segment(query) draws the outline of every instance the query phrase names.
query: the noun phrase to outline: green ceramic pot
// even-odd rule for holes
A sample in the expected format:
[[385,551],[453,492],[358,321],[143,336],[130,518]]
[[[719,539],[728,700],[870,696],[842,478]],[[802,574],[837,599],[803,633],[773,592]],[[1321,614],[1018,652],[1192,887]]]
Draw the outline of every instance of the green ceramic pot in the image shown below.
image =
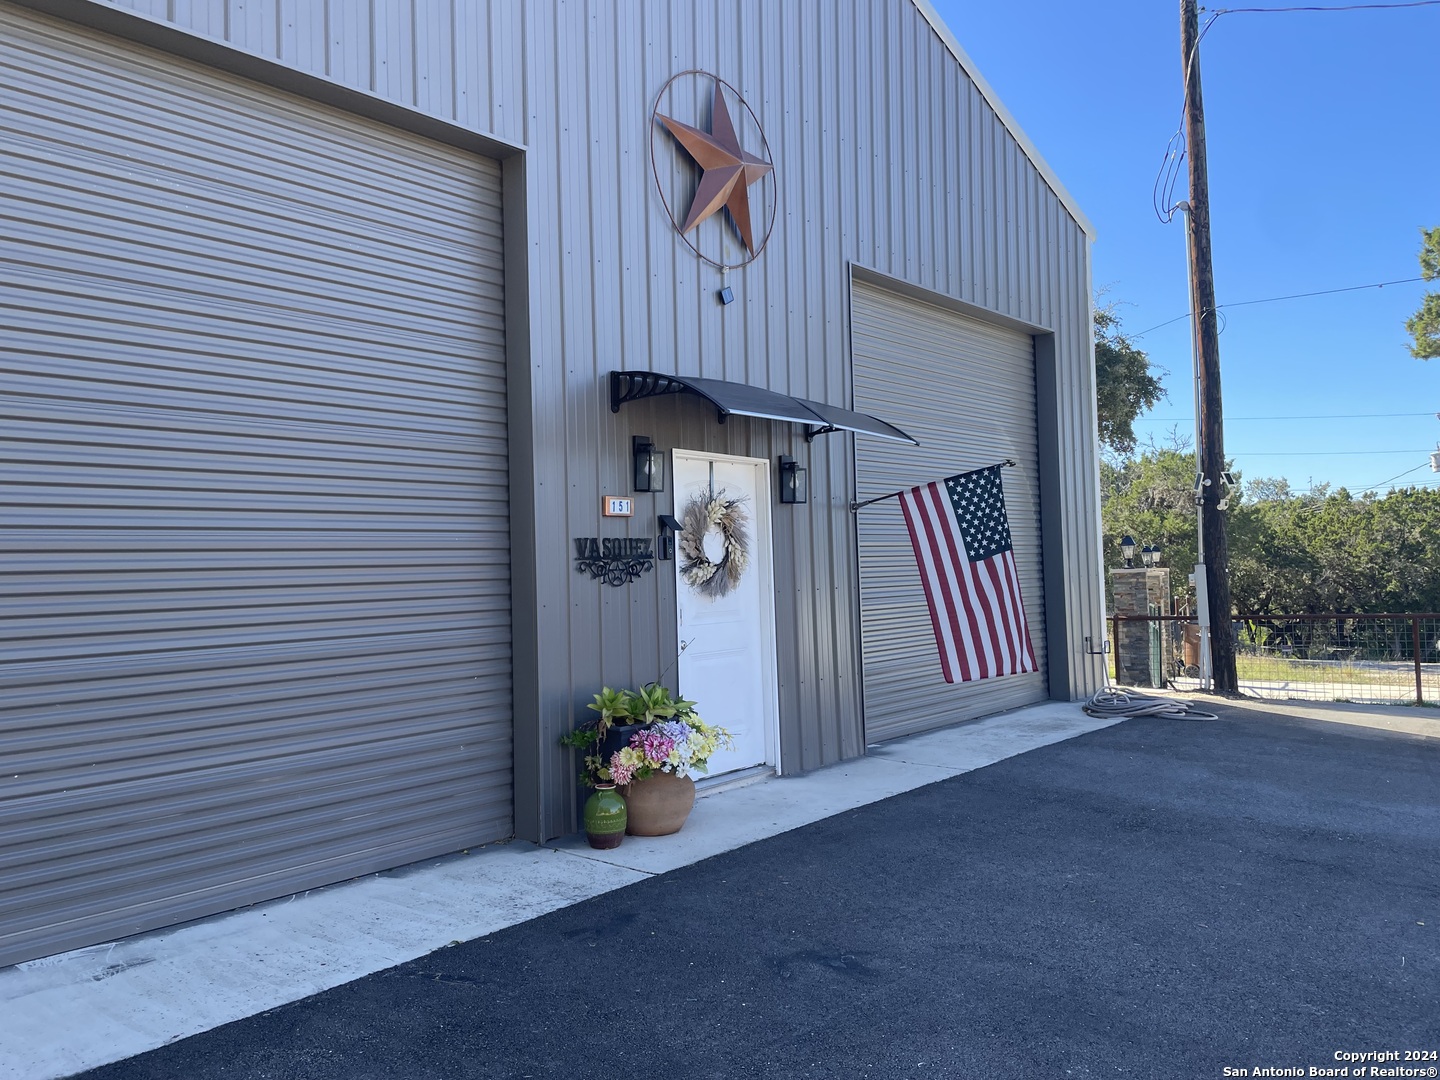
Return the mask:
[[584,822],[587,839],[590,846],[597,849],[611,849],[619,846],[625,836],[628,820],[626,802],[616,790],[613,784],[600,783],[584,805]]

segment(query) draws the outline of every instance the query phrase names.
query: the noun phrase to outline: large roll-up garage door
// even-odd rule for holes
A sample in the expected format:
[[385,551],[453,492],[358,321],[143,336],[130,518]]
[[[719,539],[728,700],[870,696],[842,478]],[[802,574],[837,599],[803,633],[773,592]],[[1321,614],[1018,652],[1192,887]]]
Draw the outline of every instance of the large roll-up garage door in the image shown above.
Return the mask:
[[1032,338],[1027,334],[971,318],[857,281],[852,291],[852,339],[856,409],[884,416],[920,441],[920,448],[857,439],[857,490],[861,500],[1012,458],[1019,466],[1001,471],[1021,591],[1040,672],[955,684],[945,684],[923,589],[900,508],[895,499],[875,504],[858,512],[866,733],[868,742],[876,742],[1043,700],[1047,697],[1041,560],[1035,375]]
[[263,87],[0,4],[0,376],[0,868],[0,965],[167,924],[509,835],[512,807],[506,420],[498,164]]

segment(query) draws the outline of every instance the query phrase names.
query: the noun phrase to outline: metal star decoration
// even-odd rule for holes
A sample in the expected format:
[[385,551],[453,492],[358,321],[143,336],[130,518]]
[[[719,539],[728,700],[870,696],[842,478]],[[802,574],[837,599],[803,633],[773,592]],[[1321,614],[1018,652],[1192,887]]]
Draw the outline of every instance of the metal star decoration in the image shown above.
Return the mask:
[[714,89],[711,133],[666,116],[655,115],[700,167],[702,176],[681,233],[689,232],[723,207],[727,210],[747,250],[753,256],[755,252],[748,189],[772,171],[772,165],[745,151],[741,146],[717,79]]

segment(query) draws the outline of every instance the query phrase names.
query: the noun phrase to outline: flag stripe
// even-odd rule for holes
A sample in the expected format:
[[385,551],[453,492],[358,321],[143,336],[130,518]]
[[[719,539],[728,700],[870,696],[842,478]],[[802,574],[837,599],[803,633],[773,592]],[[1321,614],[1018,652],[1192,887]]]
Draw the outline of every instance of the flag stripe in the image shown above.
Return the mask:
[[1001,591],[1002,603],[999,612],[1005,626],[1006,637],[1011,646],[1008,673],[1018,673],[1025,670],[1024,664],[1023,647],[1017,634],[1017,620],[1014,605],[1008,589],[1008,569],[1005,561],[1011,556],[1008,552],[992,560],[992,567],[997,579],[997,585]]
[[1017,616],[1017,638],[1022,644],[1022,650],[1027,666],[1022,670],[1039,671],[1038,663],[1035,657],[1027,620],[1021,600],[1021,593],[1018,578],[1018,568],[1012,551],[1006,553],[1005,565],[1009,586],[1009,593],[1014,604]]
[[978,679],[992,677],[997,672],[999,643],[993,629],[992,620],[986,617],[990,608],[984,595],[984,580],[971,560],[958,526],[953,508],[947,493],[944,497],[943,510],[937,507],[937,512],[943,513],[946,526],[953,531],[959,555],[958,575],[964,586],[964,594],[957,594],[956,599],[964,609],[968,630],[967,641],[971,643],[978,661],[973,678]]
[[945,681],[950,684],[956,681],[950,658],[954,654],[948,621],[942,623],[939,613],[932,583],[936,578],[933,566],[928,560],[930,546],[919,539],[918,529],[925,527],[919,517],[920,511],[912,492],[906,492],[899,498],[920,569],[922,582],[938,646]]
[[948,498],[936,484],[927,484],[922,501],[945,575],[941,580],[941,592],[953,630],[952,648],[955,664],[961,671],[961,682],[980,677],[976,672],[983,670],[985,659],[976,648],[976,627],[971,606],[959,601],[962,586],[969,590],[969,562],[964,550],[963,540],[955,529],[953,515],[949,508]]
[[1011,653],[1004,640],[1005,620],[1004,606],[997,588],[998,583],[995,560],[987,559],[973,565],[977,576],[982,583],[985,593],[984,604],[991,617],[987,622],[987,631],[994,645],[996,662],[991,674],[1009,674],[1012,658]]
[[931,484],[931,510],[946,539],[951,577],[948,599],[956,614],[956,620],[960,627],[959,644],[966,659],[964,680],[983,678],[990,663],[986,642],[981,634],[974,603],[975,590],[971,564],[962,537],[957,528],[947,495],[938,484]]
[[993,649],[993,662],[989,675],[1008,673],[1010,658],[1001,630],[1002,606],[998,593],[995,560],[991,558],[971,564],[974,575],[980,584],[984,594],[979,603],[989,617],[984,620],[985,629]]
[[942,648],[947,655],[942,665],[950,667],[951,681],[972,679],[976,659],[967,645],[967,631],[963,623],[963,612],[952,602],[957,586],[957,568],[953,550],[953,542],[944,527],[944,518],[936,514],[936,488],[932,483],[918,493],[917,504],[929,551],[938,608],[932,612],[932,623],[938,621],[944,628]]

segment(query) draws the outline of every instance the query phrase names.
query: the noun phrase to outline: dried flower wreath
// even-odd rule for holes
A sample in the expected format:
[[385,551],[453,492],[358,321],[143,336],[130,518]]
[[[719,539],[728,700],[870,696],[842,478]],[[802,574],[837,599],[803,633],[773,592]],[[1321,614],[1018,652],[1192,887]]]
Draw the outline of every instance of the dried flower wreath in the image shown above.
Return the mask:
[[[739,583],[749,561],[748,517],[742,505],[743,498],[727,499],[723,490],[717,493],[701,493],[692,498],[681,515],[682,532],[679,537],[679,549],[684,561],[680,570],[687,583],[698,592],[713,599],[724,596]],[[711,561],[704,548],[704,538],[713,527],[719,530],[725,548],[719,561]]]

